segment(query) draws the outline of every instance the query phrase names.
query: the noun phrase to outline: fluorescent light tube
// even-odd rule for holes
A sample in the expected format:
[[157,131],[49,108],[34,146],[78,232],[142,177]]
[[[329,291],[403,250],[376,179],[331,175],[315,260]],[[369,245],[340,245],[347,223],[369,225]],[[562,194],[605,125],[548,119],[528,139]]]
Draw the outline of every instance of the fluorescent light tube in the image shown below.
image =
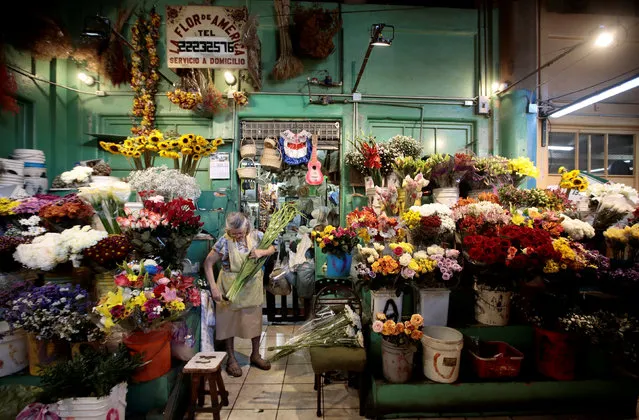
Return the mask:
[[591,173],[598,172],[603,172],[604,170],[604,168],[596,168],[598,169],[593,169],[590,171]]
[[605,90],[599,93],[581,100],[575,103],[565,107],[549,115],[550,118],[558,118],[590,105],[601,101],[621,93],[639,86],[639,76],[637,76],[632,79]]
[[574,146],[548,146],[548,150],[559,151],[570,151],[574,150]]

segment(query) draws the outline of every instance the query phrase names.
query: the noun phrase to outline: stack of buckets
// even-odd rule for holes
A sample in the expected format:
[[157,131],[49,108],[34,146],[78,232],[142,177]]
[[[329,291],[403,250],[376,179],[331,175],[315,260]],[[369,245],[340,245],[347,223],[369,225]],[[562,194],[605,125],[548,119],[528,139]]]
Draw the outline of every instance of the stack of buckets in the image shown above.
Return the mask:
[[46,192],[48,188],[48,182],[45,155],[43,151],[36,149],[15,149],[10,156],[11,159],[22,162],[24,169],[24,187],[28,194],[33,195]]

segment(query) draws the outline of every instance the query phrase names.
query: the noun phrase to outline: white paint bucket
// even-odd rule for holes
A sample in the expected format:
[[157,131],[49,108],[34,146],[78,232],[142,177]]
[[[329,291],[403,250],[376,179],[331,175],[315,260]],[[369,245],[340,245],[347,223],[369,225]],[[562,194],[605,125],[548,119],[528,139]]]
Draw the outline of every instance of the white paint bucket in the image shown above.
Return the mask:
[[115,386],[111,390],[110,395],[101,398],[87,397],[61,400],[52,405],[54,412],[63,419],[84,420],[125,420],[127,384],[123,383]]
[[[376,291],[371,291],[371,309],[373,320],[377,312],[382,312],[390,319],[397,321],[401,320],[403,300],[403,294],[402,292],[398,298],[393,290],[385,289],[381,289]],[[393,315],[397,315],[394,318]]]
[[419,298],[417,310],[420,313],[424,320],[424,325],[443,326],[447,325],[448,314],[450,294],[450,290],[443,288],[427,288],[425,289],[419,289]]
[[[3,339],[0,340],[0,377],[8,376],[25,369],[28,365],[28,354],[26,332],[19,330],[10,335],[5,335]],[[0,324],[0,333],[6,334],[10,330],[9,325],[3,321]]]
[[382,338],[381,350],[382,352],[383,374],[385,379],[391,383],[404,383],[410,380],[412,375],[414,353],[416,349],[411,345],[398,346]]
[[493,290],[485,286],[481,286],[475,285],[476,296],[475,309],[475,319],[480,323],[485,325],[500,326],[504,326],[508,324],[509,320],[512,292],[508,291],[499,291]]
[[458,379],[459,373],[461,350],[463,347],[463,335],[458,331],[451,328],[439,326],[425,326],[423,332],[424,334],[421,340],[423,347],[423,363],[424,375],[429,379],[439,383],[453,383]]
[[459,198],[459,189],[455,187],[451,187],[449,188],[437,188],[433,189],[433,196],[434,202],[452,207],[454,205],[455,205]]

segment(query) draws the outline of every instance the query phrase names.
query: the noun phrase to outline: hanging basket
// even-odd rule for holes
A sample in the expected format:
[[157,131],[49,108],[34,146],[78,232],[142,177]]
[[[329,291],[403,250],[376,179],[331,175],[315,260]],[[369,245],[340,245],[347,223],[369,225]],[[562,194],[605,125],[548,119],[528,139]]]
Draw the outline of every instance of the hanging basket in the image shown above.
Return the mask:
[[269,137],[264,140],[264,149],[277,149],[278,147],[277,140],[276,140],[273,138]]
[[252,158],[256,156],[257,152],[255,141],[251,138],[247,139],[245,138],[241,140],[240,147],[240,154],[241,158]]
[[282,157],[281,152],[277,149],[265,148],[262,156],[260,162],[261,166],[266,170],[273,172],[279,172],[282,168]]
[[[253,159],[247,158],[243,158],[239,163],[237,170],[238,177],[241,179],[257,179],[257,168]],[[243,162],[245,162],[247,166],[242,166]]]

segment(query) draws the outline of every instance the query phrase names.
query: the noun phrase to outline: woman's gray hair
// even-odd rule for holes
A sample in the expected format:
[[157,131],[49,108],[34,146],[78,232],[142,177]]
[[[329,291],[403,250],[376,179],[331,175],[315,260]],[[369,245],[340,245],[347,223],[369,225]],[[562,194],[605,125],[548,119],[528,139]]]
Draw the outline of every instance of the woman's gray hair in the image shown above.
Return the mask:
[[238,212],[232,212],[227,215],[225,225],[226,231],[232,230],[236,230],[245,229],[247,234],[251,232],[251,224],[248,218],[244,213]]

